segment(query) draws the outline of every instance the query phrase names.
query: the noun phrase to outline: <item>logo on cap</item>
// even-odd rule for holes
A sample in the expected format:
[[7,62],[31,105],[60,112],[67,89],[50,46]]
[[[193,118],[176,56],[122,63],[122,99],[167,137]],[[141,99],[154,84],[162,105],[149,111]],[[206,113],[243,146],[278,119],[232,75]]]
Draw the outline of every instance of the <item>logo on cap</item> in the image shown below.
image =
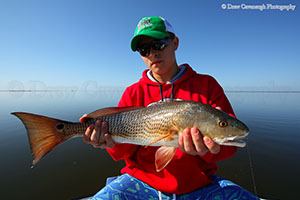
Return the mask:
[[139,23],[138,28],[137,35],[140,31],[141,30],[145,28],[150,27],[153,25],[150,21],[150,19],[145,19]]

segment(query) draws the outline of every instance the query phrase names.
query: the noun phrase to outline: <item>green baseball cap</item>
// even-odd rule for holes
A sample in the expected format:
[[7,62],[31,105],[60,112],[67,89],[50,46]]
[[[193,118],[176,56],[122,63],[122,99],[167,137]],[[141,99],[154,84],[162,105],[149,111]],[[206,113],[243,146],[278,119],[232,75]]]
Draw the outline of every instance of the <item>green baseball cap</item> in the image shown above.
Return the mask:
[[145,17],[140,20],[135,30],[134,36],[132,40],[131,41],[131,48],[134,52],[135,51],[137,50],[138,40],[139,36],[149,36],[157,39],[161,39],[165,38],[168,34],[170,32],[174,34],[175,34],[173,29],[171,25],[168,21],[161,17],[153,16],[150,17]]

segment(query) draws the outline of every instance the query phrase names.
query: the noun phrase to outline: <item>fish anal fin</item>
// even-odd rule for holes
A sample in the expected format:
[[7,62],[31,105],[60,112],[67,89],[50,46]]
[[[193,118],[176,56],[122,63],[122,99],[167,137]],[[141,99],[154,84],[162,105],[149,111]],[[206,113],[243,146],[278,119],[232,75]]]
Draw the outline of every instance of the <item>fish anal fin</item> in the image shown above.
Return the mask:
[[144,147],[146,148],[155,143],[163,139],[165,139],[169,141],[170,141],[174,140],[173,136],[178,132],[176,130],[172,130],[169,134],[165,135],[161,135],[163,136],[157,138],[151,142],[147,145]]
[[155,154],[155,161],[156,171],[159,172],[167,166],[174,156],[175,153],[177,148],[173,146],[163,146],[159,148],[158,148]]
[[140,109],[143,107],[130,106],[128,107],[111,107],[100,109],[97,110],[84,116],[84,118],[97,118],[105,116],[119,113],[133,110]]

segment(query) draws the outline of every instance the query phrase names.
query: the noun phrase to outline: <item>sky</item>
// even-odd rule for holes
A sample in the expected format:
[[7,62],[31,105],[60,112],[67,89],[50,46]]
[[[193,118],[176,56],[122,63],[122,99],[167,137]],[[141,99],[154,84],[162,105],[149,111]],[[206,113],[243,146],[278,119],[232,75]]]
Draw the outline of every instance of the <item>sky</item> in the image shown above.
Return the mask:
[[[176,53],[178,64],[188,63],[197,72],[215,77],[225,90],[300,90],[300,2],[296,0],[181,0],[150,1],[124,0],[0,0],[0,90],[23,89],[83,89],[87,88],[94,89],[101,87],[126,87],[139,80],[143,70],[147,69],[138,53],[130,51],[130,42],[137,24],[140,19],[145,16],[161,16],[165,18],[172,24],[179,39],[179,47]],[[296,6],[294,10],[279,10],[275,5],[287,5]],[[249,9],[249,5],[264,6],[265,10]]]

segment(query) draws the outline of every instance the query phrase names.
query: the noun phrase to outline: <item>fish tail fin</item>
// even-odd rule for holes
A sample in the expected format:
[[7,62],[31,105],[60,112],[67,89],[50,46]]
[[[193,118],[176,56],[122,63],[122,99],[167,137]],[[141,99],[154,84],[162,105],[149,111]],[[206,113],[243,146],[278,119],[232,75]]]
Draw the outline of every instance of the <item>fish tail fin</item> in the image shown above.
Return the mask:
[[64,141],[67,140],[62,133],[65,121],[63,121],[56,119],[29,113],[19,112],[15,112],[10,114],[12,114],[16,116],[22,121],[26,128],[33,157],[32,166],[33,166],[43,157],[53,149]]

